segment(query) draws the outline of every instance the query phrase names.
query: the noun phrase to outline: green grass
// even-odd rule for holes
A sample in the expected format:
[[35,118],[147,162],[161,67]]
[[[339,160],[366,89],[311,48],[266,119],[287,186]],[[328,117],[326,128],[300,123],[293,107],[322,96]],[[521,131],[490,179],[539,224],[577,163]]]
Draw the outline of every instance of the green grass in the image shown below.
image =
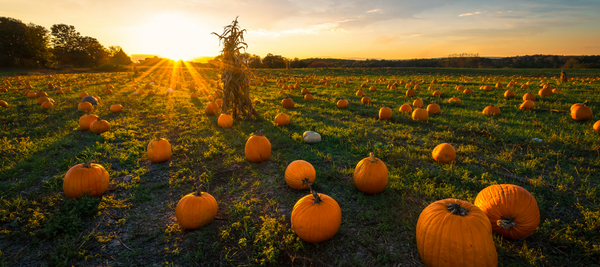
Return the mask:
[[[572,120],[568,112],[571,105],[588,100],[591,109],[600,113],[600,82],[556,84],[560,69],[333,69],[255,70],[256,79],[270,76],[268,86],[252,86],[252,97],[261,118],[251,121],[236,120],[231,130],[217,127],[217,117],[203,114],[207,99],[191,99],[187,85],[193,81],[188,70],[160,67],[132,80],[124,73],[67,74],[18,76],[6,72],[0,81],[11,79],[12,88],[0,96],[10,107],[0,109],[0,260],[2,266],[33,265],[63,266],[100,265],[145,266],[149,265],[206,266],[292,265],[373,266],[421,265],[415,238],[416,223],[421,211],[436,199],[457,198],[473,202],[478,192],[489,185],[507,183],[523,186],[535,196],[541,213],[540,226],[534,234],[522,240],[510,240],[494,235],[500,266],[600,266],[600,174],[600,135],[591,128],[596,119],[580,122]],[[330,240],[317,244],[303,242],[290,227],[290,215],[295,202],[310,192],[290,189],[283,178],[287,164],[299,158],[311,162],[317,173],[314,189],[335,198],[342,210],[342,224],[337,234]],[[105,167],[111,178],[109,190],[102,198],[66,199],[62,191],[62,180],[70,167],[92,159]],[[180,198],[194,190],[197,182],[203,183],[217,200],[219,209],[216,219],[201,229],[187,231],[178,226],[175,217],[175,208]],[[355,188],[352,177],[356,164],[372,151],[387,164],[390,178],[386,189],[378,195],[365,195]],[[426,105],[434,101],[441,106],[442,114],[431,115],[427,122],[413,121],[409,115],[398,112],[399,107],[415,100],[405,96],[404,84],[396,90],[385,89],[388,82],[401,80],[419,81],[423,89],[415,90]],[[111,123],[111,131],[100,135],[78,129],[78,118],[84,114],[76,109],[81,91],[101,96],[100,103],[92,113]],[[29,80],[35,91],[46,90],[46,82],[60,82],[72,91],[63,95],[47,92],[56,102],[54,110],[42,110],[34,99],[9,91],[25,87],[16,83],[18,79]],[[246,139],[262,128],[273,146],[270,160],[258,164],[247,161],[243,155]],[[327,77],[333,85],[300,83],[314,95],[314,101],[305,102],[299,89],[286,91],[296,104],[289,110],[282,109],[277,78],[286,79],[283,84],[294,84],[293,78],[317,81]],[[151,163],[145,156],[146,145],[160,131],[173,145],[173,157],[165,163]],[[535,101],[536,110],[524,112],[518,109],[523,94],[530,91],[537,95],[541,78],[564,91]],[[501,96],[506,89],[479,90],[479,85],[494,85],[500,78],[505,85],[512,79],[521,83],[531,81],[530,90],[515,88],[516,98],[507,100]],[[437,164],[430,155],[434,147],[443,142],[451,143],[457,150],[457,158],[453,164]],[[214,70],[198,69],[200,87],[214,93],[217,75]],[[368,77],[379,90],[365,93],[372,98],[372,106],[362,105],[355,93]],[[157,95],[132,95],[131,86],[142,86],[153,80]],[[303,143],[302,133],[308,130],[319,131],[324,141],[311,145]],[[381,104],[393,108],[393,119],[381,122],[377,117]],[[273,120],[281,111],[291,116],[291,123],[283,127],[274,126]],[[569,77],[600,77],[598,70],[574,70]],[[443,97],[435,99],[426,88],[435,77]],[[480,113],[489,104],[499,106],[502,113],[492,118]],[[183,83],[170,97],[165,94],[171,80]],[[351,102],[347,109],[335,108],[336,99],[343,96]],[[474,95],[466,95],[453,89],[458,84],[473,89]],[[123,104],[124,112],[112,114],[108,108],[114,104]],[[116,87],[111,95],[103,94],[106,82]],[[451,104],[446,101],[455,94],[462,104]],[[343,85],[344,77],[353,77],[349,85]],[[493,79],[483,83],[480,75]],[[385,78],[386,82],[374,83],[377,78]]]

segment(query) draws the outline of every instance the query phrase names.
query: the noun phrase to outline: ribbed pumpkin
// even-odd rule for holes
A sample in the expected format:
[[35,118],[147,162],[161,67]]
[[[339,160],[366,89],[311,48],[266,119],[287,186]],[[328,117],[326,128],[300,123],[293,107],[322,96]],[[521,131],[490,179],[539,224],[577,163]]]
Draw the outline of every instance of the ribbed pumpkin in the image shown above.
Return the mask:
[[515,97],[515,92],[512,90],[506,90],[504,94],[504,97],[507,98],[511,98]]
[[315,243],[326,241],[335,235],[340,227],[342,214],[338,203],[332,198],[324,194],[317,193],[311,189],[311,193],[297,201],[292,211],[291,218],[291,225],[293,230],[300,238],[306,242]]
[[283,108],[290,109],[288,108],[292,108],[294,107],[294,103],[292,99],[289,96],[287,97],[282,100],[282,104]]
[[346,108],[349,104],[348,100],[347,100],[343,98],[342,98],[337,101],[336,106],[339,108]]
[[487,215],[492,228],[492,232],[507,238],[514,239],[521,239],[530,235],[537,229],[540,219],[540,214],[537,202],[531,193],[522,187],[515,185],[507,184],[491,185],[480,191],[475,200],[474,204],[482,210]]
[[309,93],[308,93],[304,95],[304,100],[306,101],[310,101],[314,99],[313,95]]
[[264,130],[261,130],[256,133],[256,135],[251,136],[247,141],[245,147],[245,155],[248,160],[252,162],[262,162],[268,160],[271,154],[271,144],[267,138],[263,136]]
[[371,104],[371,98],[367,96],[363,96],[361,99],[361,103],[364,104]]
[[360,89],[356,92],[355,96],[356,95],[357,97],[361,97],[364,96],[364,90]]
[[172,155],[171,144],[165,139],[161,138],[161,134],[157,132],[156,139],[150,141],[147,147],[147,156],[149,160],[153,162],[158,163],[166,161],[170,159]]
[[406,95],[408,97],[413,97],[415,94],[415,90],[410,88],[408,90],[407,88]]
[[383,106],[382,106],[379,111],[379,118],[380,120],[384,120],[391,119],[392,117],[392,112],[391,108]]
[[216,103],[212,102],[208,102],[205,108],[205,114],[208,115],[216,115],[218,112],[218,105]]
[[399,109],[400,112],[411,112],[413,111],[411,106],[407,104],[403,104]]
[[96,133],[96,134],[100,134],[107,131],[110,131],[110,124],[105,120],[100,120],[98,117],[97,120],[92,122],[90,125],[90,131]]
[[586,105],[587,101],[583,102],[585,103],[577,103],[571,106],[570,110],[571,114],[571,116],[573,119],[582,121],[591,119],[593,117],[593,113],[591,109]]
[[417,222],[416,235],[417,246],[421,259],[427,267],[447,266],[476,267],[497,266],[498,262],[496,250],[493,239],[491,226],[487,217],[478,207],[468,202],[457,199],[443,199],[435,202],[426,207],[421,213]]
[[426,109],[429,114],[437,114],[441,112],[441,109],[439,105],[435,103],[434,103],[427,105],[427,109]]
[[535,104],[534,102],[530,100],[526,100],[520,105],[519,109],[522,110],[533,110],[535,106]]
[[[288,185],[292,188],[298,190],[310,188],[308,184],[306,182],[313,184],[316,178],[316,172],[314,168],[310,163],[303,160],[295,160],[288,165],[285,172],[285,180]],[[305,178],[307,181],[305,182]]]
[[290,123],[290,118],[287,114],[283,113],[280,113],[275,117],[274,121],[277,126],[282,126],[286,125]]
[[89,130],[90,128],[91,123],[97,120],[98,118],[98,116],[91,114],[87,114],[82,116],[81,116],[79,120],[79,125],[82,131],[83,130]]
[[412,104],[413,107],[418,108],[424,107],[423,106],[424,104],[422,100],[420,99],[415,99]]
[[222,113],[219,117],[217,122],[219,127],[226,128],[231,128],[233,124],[233,120],[232,116],[226,113]]
[[444,143],[437,145],[432,152],[432,156],[435,161],[442,163],[449,163],[455,160],[456,156],[456,152],[453,146],[447,143]]
[[191,193],[183,197],[177,204],[175,214],[178,224],[185,229],[191,230],[199,228],[213,221],[218,211],[218,205],[214,197],[208,193],[201,191],[202,186],[199,186],[195,193]]
[[488,105],[483,111],[482,113],[485,115],[498,115],[500,114],[500,110],[499,107],[492,105]]
[[527,93],[523,95],[523,101],[529,100],[534,101],[536,100],[536,96],[534,94],[530,93]]
[[379,193],[384,190],[387,184],[388,178],[388,171],[387,167],[384,162],[377,158],[372,151],[369,156],[369,157],[362,159],[357,165],[355,169],[353,177],[354,183],[358,190],[366,194],[375,194]]
[[122,111],[123,109],[122,105],[120,104],[114,104],[116,105],[111,105],[110,110],[113,113],[117,113]]
[[412,119],[415,120],[428,120],[428,114],[429,114],[426,109],[416,108],[412,113]]
[[63,183],[63,190],[67,198],[81,198],[84,194],[88,194],[93,197],[101,196],[108,189],[109,181],[109,174],[101,165],[92,163],[93,160],[83,164],[78,164],[70,168],[66,174]]

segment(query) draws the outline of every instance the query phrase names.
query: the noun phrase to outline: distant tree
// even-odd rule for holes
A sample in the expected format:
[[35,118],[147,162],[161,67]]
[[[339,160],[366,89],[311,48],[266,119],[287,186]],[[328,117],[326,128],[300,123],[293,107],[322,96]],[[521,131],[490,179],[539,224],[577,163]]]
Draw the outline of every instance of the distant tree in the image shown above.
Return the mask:
[[284,58],[280,55],[274,55],[270,53],[268,55],[263,58],[262,63],[263,67],[268,68],[285,68],[285,62]]
[[108,53],[109,59],[112,64],[123,65],[128,65],[132,64],[131,58],[125,53],[121,47],[117,46],[110,46],[107,51]]
[[325,68],[329,66],[329,64],[325,62],[319,61],[315,61],[311,63],[306,67],[309,68]]
[[47,47],[48,45],[48,31],[43,27],[38,25],[32,24],[27,25],[17,19],[5,17],[0,17],[0,66],[22,66],[26,67],[41,66],[45,66],[50,57]]
[[261,68],[262,66],[262,62],[260,56],[256,55],[251,55],[248,61],[248,66],[251,68]]
[[87,36],[81,36],[79,32],[76,31],[74,26],[63,24],[56,24],[51,27],[52,40],[51,41],[53,47],[52,50],[55,57],[58,62],[64,65],[83,66],[89,67],[94,66],[99,66],[108,62],[109,56],[109,51],[95,38]]

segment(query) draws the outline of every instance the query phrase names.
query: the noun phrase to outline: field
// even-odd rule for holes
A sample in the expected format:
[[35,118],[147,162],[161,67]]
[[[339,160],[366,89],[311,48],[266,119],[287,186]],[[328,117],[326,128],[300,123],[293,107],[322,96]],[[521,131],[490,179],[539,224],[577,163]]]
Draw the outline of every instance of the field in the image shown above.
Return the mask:
[[[6,72],[0,81],[10,81],[11,87],[0,96],[9,106],[0,111],[0,266],[254,266],[423,266],[416,245],[416,223],[423,208],[437,200],[454,197],[473,203],[478,192],[490,185],[509,183],[524,187],[536,198],[542,218],[536,233],[519,241],[494,236],[500,266],[600,266],[600,134],[591,128],[599,116],[587,121],[574,121],[568,112],[572,104],[587,101],[594,112],[600,112],[600,70],[568,70],[569,82],[558,85],[559,69],[435,69],[423,68],[254,70],[253,103],[260,116],[258,120],[235,120],[231,130],[217,126],[217,116],[205,116],[206,97],[190,98],[191,91],[205,89],[212,94],[218,87],[218,71],[164,64],[134,73],[95,73],[16,76]],[[288,163],[300,159],[310,162],[318,173],[313,188],[336,199],[342,210],[342,225],[333,239],[317,244],[303,242],[289,226],[293,205],[310,191],[290,189],[283,178]],[[62,181],[70,167],[90,160],[104,166],[110,175],[110,189],[100,198],[66,199]],[[202,183],[218,202],[219,210],[214,221],[198,230],[182,230],[175,218],[175,208],[181,197],[195,190],[197,183]],[[354,167],[371,152],[386,163],[389,173],[388,185],[382,193],[367,196],[357,190],[353,182]],[[92,112],[110,123],[111,130],[100,135],[79,129],[78,119],[85,113],[77,109],[82,91],[102,98]],[[245,141],[261,128],[272,145],[270,160],[253,164],[244,157]],[[151,163],[146,156],[146,146],[160,132],[173,146],[173,157],[165,163]],[[442,114],[430,115],[428,121],[413,121],[410,114],[398,112],[401,104],[411,104],[418,97],[426,104],[438,103]],[[55,108],[46,111],[21,91],[26,87],[17,81],[29,81],[34,92],[45,91],[55,100]],[[441,164],[431,159],[434,146],[444,142],[452,144],[458,153],[453,164]],[[284,90],[295,102],[294,108],[284,110],[278,80],[284,85],[300,84],[300,89]],[[419,82],[415,97],[407,97],[404,84],[391,91],[386,86],[396,81]],[[537,95],[534,111],[518,110],[526,91]],[[514,80],[516,98],[504,99],[504,90],[493,87],[499,80],[505,85]],[[324,140],[315,144],[305,144],[301,135],[308,130],[319,132]],[[562,90],[549,97],[537,96],[542,81]],[[291,124],[279,128],[272,120],[282,111],[291,117]],[[364,106],[355,94],[362,84],[373,104]],[[388,120],[378,120],[380,105],[391,107],[394,115]],[[501,115],[485,116],[481,111],[490,104],[500,107]],[[46,87],[49,82],[72,90],[59,95]],[[435,78],[442,97],[434,97],[428,87]],[[337,109],[336,100],[343,96],[350,102],[347,109]],[[110,113],[109,106],[122,103],[124,112]],[[306,102],[300,90],[307,88],[315,99]],[[457,84],[473,90],[473,95],[455,90]],[[462,99],[460,104],[447,103],[452,96]],[[112,95],[104,93],[108,84],[114,87]],[[480,90],[480,85],[492,85],[492,91]],[[166,88],[175,88],[178,83],[182,86],[169,95]],[[530,89],[519,89],[529,81]],[[152,81],[152,90],[143,88]],[[373,84],[378,91],[368,91]],[[136,96],[134,86],[141,88]]]

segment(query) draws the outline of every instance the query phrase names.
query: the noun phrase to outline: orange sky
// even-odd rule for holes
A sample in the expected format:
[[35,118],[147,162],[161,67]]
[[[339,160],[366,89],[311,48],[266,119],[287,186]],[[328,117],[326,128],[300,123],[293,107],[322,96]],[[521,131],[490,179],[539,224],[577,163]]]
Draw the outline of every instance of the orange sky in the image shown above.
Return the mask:
[[129,54],[157,54],[164,57],[187,60],[192,58],[219,54],[218,38],[210,32],[219,32],[237,16],[242,27],[248,29],[246,40],[249,45],[247,52],[264,57],[267,53],[300,58],[316,57],[401,59],[443,57],[455,53],[478,53],[482,56],[509,56],[534,54],[585,55],[600,55],[600,0],[495,1],[391,0],[369,1],[307,0],[303,1],[281,0],[110,0],[99,1],[85,0],[0,0],[0,15],[38,24],[47,28],[60,23],[74,25],[82,35],[96,38],[105,46],[119,45]]

